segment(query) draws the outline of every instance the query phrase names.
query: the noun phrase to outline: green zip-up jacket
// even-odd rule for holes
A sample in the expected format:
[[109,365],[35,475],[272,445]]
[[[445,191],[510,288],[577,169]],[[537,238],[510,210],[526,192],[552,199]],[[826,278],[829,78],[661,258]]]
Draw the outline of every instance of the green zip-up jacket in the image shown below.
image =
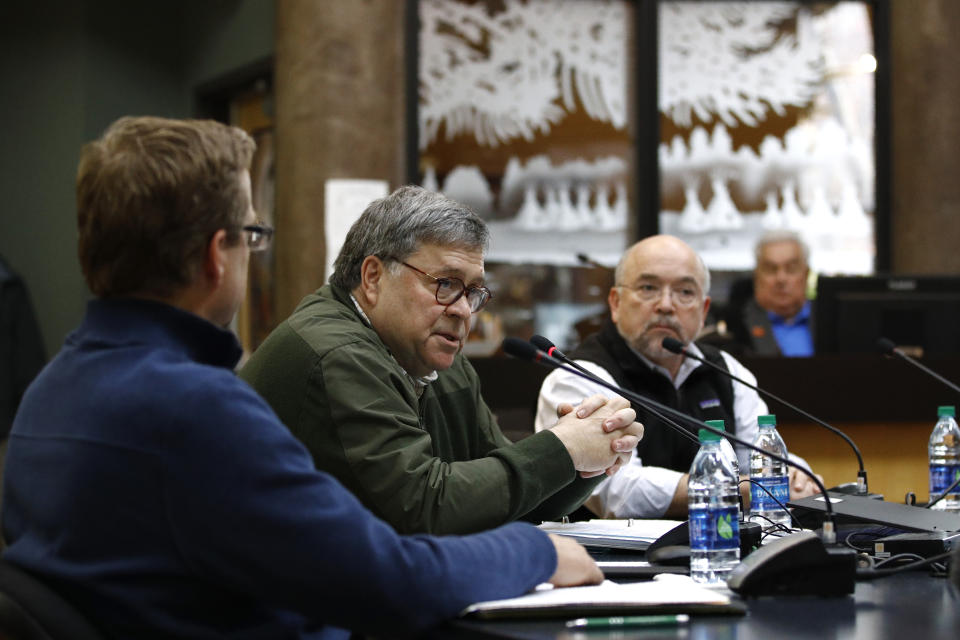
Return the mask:
[[307,297],[255,352],[240,373],[267,401],[295,436],[307,446],[317,467],[334,475],[375,513],[403,533],[463,534],[488,529],[519,518],[530,521],[555,520],[579,507],[600,479],[580,479],[562,443],[552,432],[542,431],[513,444],[504,436],[480,394],[479,378],[466,358],[458,354],[452,367],[440,373],[418,398],[413,383],[372,328],[364,322],[347,293],[328,285]]

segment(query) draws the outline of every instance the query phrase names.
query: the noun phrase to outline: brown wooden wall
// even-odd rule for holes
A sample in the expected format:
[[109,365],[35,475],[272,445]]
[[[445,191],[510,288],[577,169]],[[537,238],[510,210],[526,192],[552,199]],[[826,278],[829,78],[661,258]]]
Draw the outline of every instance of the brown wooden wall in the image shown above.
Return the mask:
[[302,297],[325,282],[324,185],[328,178],[386,179],[393,189],[402,184],[405,177],[405,99],[404,2],[393,0],[276,0],[276,54],[275,87],[277,144],[276,179],[276,318],[286,318]]
[[957,66],[958,39],[960,32],[960,4],[954,0],[891,0],[891,92],[892,264],[895,271],[902,273],[960,273],[960,175],[960,73]]
[[[887,500],[902,501],[906,491],[913,491],[924,502],[928,494],[927,441],[937,417],[937,405],[960,404],[960,396],[900,360],[869,354],[853,354],[845,356],[819,356],[804,359],[772,358],[743,359],[744,364],[756,374],[761,387],[847,434],[860,449],[871,491],[883,494]],[[507,435],[516,441],[531,434],[539,388],[548,371],[537,364],[506,358],[478,358],[471,360],[482,381],[484,396]],[[768,407],[777,417],[779,427],[790,451],[804,457],[829,486],[855,481],[858,469],[856,455],[843,439],[774,401],[767,400]],[[960,380],[960,358],[928,359],[924,363],[950,380]]]

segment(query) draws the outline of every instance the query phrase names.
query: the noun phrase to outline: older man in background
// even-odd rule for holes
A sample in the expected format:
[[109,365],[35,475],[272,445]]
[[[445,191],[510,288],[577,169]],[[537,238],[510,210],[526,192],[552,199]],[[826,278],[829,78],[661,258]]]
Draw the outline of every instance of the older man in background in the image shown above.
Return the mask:
[[728,330],[745,355],[781,356],[803,357],[813,355],[811,303],[806,296],[809,273],[809,249],[798,233],[790,231],[770,231],[760,238],[755,247],[756,262],[753,277],[753,296],[738,303],[733,300],[725,316]]

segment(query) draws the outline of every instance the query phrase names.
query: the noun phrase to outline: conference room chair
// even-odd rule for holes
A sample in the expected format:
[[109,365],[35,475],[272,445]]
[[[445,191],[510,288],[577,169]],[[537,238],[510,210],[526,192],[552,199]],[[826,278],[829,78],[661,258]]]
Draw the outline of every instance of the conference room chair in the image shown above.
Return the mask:
[[0,557],[0,638],[6,640],[104,640],[104,636],[99,632],[69,603],[49,587],[33,576]]

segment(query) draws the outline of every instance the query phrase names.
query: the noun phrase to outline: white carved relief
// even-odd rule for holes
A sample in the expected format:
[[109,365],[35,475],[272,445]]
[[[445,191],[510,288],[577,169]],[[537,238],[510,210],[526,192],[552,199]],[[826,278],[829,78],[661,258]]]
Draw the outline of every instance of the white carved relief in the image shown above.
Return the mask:
[[[813,29],[811,16],[805,11],[797,12],[796,2],[672,2],[659,4],[660,110],[681,126],[691,126],[693,114],[706,123],[716,117],[732,128],[739,122],[753,127],[765,119],[768,108],[783,116],[785,105],[800,106],[810,103],[822,78],[821,44]],[[779,36],[774,24],[795,16],[797,27],[795,35]]]
[[[874,184],[871,77],[857,83],[845,81],[850,58],[874,48],[865,7],[860,3],[839,3],[832,8],[802,2],[659,2],[659,109],[689,134],[659,145],[661,193],[674,193],[679,210],[660,212],[660,231],[683,236],[702,252],[710,268],[743,270],[752,267],[752,244],[765,228],[793,228],[803,233],[811,243],[813,267],[830,272],[862,273],[872,271]],[[581,108],[590,118],[626,131],[630,15],[625,2],[600,0],[501,0],[491,15],[485,2],[465,4],[451,0],[420,0],[419,148],[426,149],[441,137],[470,136],[479,146],[492,149],[514,141],[535,141],[549,147],[551,131],[569,114]],[[633,210],[627,198],[628,169],[623,158],[584,158],[558,164],[545,155],[507,158],[498,186],[475,167],[444,168],[439,182],[434,168],[426,166],[424,182],[472,206],[491,223],[491,260],[574,264],[575,246],[606,263],[614,263],[628,240],[628,222]],[[731,135],[787,113],[787,108],[802,109],[802,120],[781,138],[767,137],[757,147],[734,146]],[[792,28],[777,28],[785,20]]]
[[504,0],[503,10],[491,16],[483,3],[468,5],[446,0],[422,0],[420,6],[419,93],[420,149],[433,142],[442,125],[447,139],[470,132],[481,145],[495,146],[516,138],[532,140],[536,134],[548,134],[551,126],[575,108],[577,98],[591,118],[622,128],[626,126],[625,31],[628,27],[624,3],[599,0]]

